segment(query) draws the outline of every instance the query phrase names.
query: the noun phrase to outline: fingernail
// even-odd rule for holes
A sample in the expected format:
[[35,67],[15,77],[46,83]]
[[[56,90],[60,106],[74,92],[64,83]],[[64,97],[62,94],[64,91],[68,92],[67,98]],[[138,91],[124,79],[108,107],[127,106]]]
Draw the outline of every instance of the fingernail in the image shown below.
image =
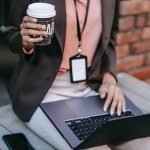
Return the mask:
[[104,94],[101,94],[100,97],[103,98],[104,98]]
[[42,41],[43,39],[44,38],[40,38],[39,41]]
[[44,25],[42,25],[42,29],[46,29],[46,26]]
[[110,112],[111,116],[115,113],[114,112],[112,109]]
[[103,93],[104,94],[100,94],[100,95],[102,99],[105,98],[105,94]]
[[37,22],[37,19],[36,18],[32,18],[33,23],[34,22]]
[[42,32],[42,35],[48,35],[48,33],[46,32]]
[[123,112],[126,112],[126,108],[124,106],[123,108]]
[[119,116],[121,116],[121,112],[120,111],[116,114]]
[[106,113],[107,110],[107,107],[105,105],[103,109]]

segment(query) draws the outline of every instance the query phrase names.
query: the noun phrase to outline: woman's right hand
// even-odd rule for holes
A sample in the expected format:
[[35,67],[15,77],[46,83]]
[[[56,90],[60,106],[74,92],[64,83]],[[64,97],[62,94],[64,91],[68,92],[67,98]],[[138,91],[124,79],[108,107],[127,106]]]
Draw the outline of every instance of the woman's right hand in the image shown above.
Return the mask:
[[[33,18],[29,16],[25,16],[22,21],[22,22],[20,26],[21,31],[20,32],[22,37],[23,47],[27,50],[33,49],[34,48],[34,44],[38,42],[40,42],[44,39],[41,37],[45,36],[49,35],[48,34],[46,30],[46,27],[43,25],[37,23],[37,19]],[[37,36],[36,38],[33,36]]]

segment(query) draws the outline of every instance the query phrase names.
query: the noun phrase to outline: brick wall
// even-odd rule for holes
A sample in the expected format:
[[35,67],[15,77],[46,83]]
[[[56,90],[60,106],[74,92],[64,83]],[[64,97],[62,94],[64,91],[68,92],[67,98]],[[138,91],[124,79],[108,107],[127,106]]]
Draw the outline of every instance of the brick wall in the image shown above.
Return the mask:
[[118,72],[126,72],[136,77],[149,83],[150,83],[150,0],[118,0],[119,2],[119,15],[118,30],[116,38],[117,57],[118,59],[117,64]]

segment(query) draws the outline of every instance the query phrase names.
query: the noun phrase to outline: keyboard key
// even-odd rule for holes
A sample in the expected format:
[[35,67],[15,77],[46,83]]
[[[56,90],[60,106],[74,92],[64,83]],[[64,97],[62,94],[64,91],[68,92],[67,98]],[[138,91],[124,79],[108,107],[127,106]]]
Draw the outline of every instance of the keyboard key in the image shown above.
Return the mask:
[[66,120],[65,122],[78,138],[78,139],[82,141],[83,140],[84,140],[90,136],[99,128],[103,126],[110,120],[122,118],[134,116],[134,115],[131,111],[127,111],[123,113],[119,117],[116,113],[112,116],[109,114],[102,115],[89,117],[82,118],[76,119]]

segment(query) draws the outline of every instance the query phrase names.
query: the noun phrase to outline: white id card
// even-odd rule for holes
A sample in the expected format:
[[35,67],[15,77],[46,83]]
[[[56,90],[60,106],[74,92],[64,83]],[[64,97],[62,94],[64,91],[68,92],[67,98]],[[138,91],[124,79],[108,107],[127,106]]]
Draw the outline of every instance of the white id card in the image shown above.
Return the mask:
[[70,58],[70,78],[72,83],[84,81],[88,80],[87,79],[87,57],[82,55],[78,56],[80,55],[76,55]]

